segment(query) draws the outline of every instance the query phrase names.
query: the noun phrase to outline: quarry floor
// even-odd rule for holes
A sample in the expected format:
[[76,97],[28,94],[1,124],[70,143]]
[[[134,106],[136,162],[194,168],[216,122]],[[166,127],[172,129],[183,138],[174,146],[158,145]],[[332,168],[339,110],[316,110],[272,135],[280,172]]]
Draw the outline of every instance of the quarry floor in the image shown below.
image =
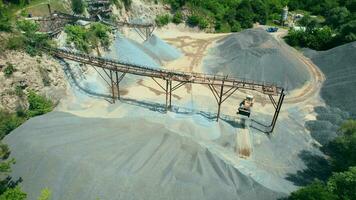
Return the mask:
[[[156,128],[147,128],[158,133],[164,129],[171,131],[184,138],[188,138],[199,146],[205,148],[224,163],[222,168],[231,167],[235,169],[250,181],[242,181],[237,187],[249,184],[248,191],[255,187],[251,182],[255,182],[271,191],[266,199],[273,199],[277,197],[284,196],[298,187],[291,181],[286,179],[306,167],[299,155],[301,151],[306,150],[317,153],[314,142],[304,127],[304,121],[315,119],[314,107],[324,104],[319,94],[320,88],[325,78],[322,72],[307,58],[297,51],[285,44],[281,37],[286,33],[285,29],[273,34],[284,50],[302,61],[312,77],[302,88],[288,92],[274,133],[269,136],[256,129],[250,127],[251,121],[236,115],[237,105],[249,94],[254,94],[256,101],[253,110],[252,118],[266,124],[271,120],[274,109],[267,96],[252,92],[240,90],[224,102],[221,109],[222,115],[218,123],[214,120],[217,110],[217,104],[209,88],[201,85],[185,85],[174,92],[172,101],[173,109],[167,113],[164,109],[165,94],[152,79],[128,75],[123,84],[121,91],[122,100],[112,104],[109,97],[98,97],[87,94],[74,86],[74,82],[69,79],[67,97],[62,100],[48,119],[41,119],[51,124],[51,118],[61,120],[61,115],[56,113],[68,113],[82,119],[97,119],[103,123],[97,126],[113,128],[110,125],[124,122],[132,126],[131,131],[135,128],[135,133],[146,129],[146,122],[158,124]],[[203,72],[202,65],[203,59],[208,53],[210,48],[218,41],[229,34],[211,34],[195,31],[191,29],[170,25],[162,29],[156,30],[154,34],[181,51],[183,56],[173,61],[162,61],[162,65],[167,69],[194,72]],[[88,67],[84,74],[84,82],[90,82],[90,84],[101,83],[94,86],[101,90],[108,95],[109,89],[97,75],[94,69]],[[267,192],[252,197],[248,192],[236,191],[240,199],[257,199],[263,197]],[[53,185],[56,194],[54,199],[65,199],[57,193],[64,192],[62,188]],[[14,170],[17,176],[21,176],[21,169],[24,164],[20,164]],[[30,191],[32,186],[25,182],[25,189]],[[111,124],[105,124],[102,119],[108,119]],[[44,181],[37,177],[36,181]],[[217,170],[213,162],[212,167]],[[66,120],[64,124],[71,123]],[[117,126],[114,131],[119,131]],[[143,192],[140,197],[145,197]],[[30,196],[35,196],[34,192]],[[72,67],[76,65],[72,63]]]

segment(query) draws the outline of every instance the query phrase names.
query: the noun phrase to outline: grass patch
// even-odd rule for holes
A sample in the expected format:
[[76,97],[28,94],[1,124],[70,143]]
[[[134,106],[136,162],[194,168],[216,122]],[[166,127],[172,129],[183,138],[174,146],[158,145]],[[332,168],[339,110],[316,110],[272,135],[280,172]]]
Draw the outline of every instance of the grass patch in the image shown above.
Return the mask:
[[7,65],[4,70],[4,74],[6,78],[9,78],[13,73],[14,71],[15,73],[15,69],[14,65],[10,64],[12,63],[7,63]]

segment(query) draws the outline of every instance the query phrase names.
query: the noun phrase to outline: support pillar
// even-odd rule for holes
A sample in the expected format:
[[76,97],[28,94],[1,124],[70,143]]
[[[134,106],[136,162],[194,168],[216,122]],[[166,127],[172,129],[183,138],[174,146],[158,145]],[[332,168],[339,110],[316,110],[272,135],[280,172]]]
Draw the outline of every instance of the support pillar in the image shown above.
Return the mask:
[[222,102],[223,94],[224,85],[224,81],[223,81],[221,86],[219,98],[218,103],[218,110],[217,117],[216,121],[218,122],[220,115],[221,106]]
[[114,85],[113,74],[112,70],[108,71],[110,72],[109,75],[110,73],[111,87],[112,91],[112,95],[113,103],[115,103],[115,98],[114,89]]
[[170,79],[169,84],[169,109],[171,110],[172,96],[172,82]]
[[274,114],[273,119],[271,123],[270,128],[271,128],[270,133],[272,133],[275,127],[277,119],[278,119],[278,116],[280,112],[283,102],[285,96],[284,91],[285,90],[282,90],[279,98],[278,103],[276,107],[275,113]]
[[118,96],[118,100],[120,100],[120,93],[119,82],[119,78],[117,70],[115,73],[116,77],[116,84]]

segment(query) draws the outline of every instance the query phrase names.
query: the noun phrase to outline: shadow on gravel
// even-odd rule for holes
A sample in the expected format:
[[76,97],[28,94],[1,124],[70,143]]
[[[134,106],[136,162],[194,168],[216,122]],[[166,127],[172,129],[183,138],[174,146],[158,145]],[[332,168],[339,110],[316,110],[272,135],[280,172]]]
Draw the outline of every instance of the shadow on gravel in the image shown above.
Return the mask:
[[329,163],[325,158],[324,156],[319,155],[312,153],[313,152],[303,150],[298,155],[303,161],[306,166],[306,168],[302,170],[297,171],[295,174],[288,174],[286,178],[288,180],[292,182],[296,185],[299,186],[303,186],[308,184],[312,182],[316,179],[324,181],[331,175],[331,167]]
[[348,113],[337,108],[327,106],[325,107],[315,107],[314,110],[317,115],[315,120],[306,121],[305,126],[309,131],[314,140],[318,142],[321,152],[318,155],[309,151],[300,151],[299,156],[307,167],[303,170],[298,171],[294,174],[288,174],[286,179],[293,182],[295,185],[302,186],[306,185],[312,182],[317,179],[324,181],[331,175],[331,167],[329,162],[323,154],[324,150],[322,147],[326,145],[338,136],[338,131],[341,124],[351,116]]

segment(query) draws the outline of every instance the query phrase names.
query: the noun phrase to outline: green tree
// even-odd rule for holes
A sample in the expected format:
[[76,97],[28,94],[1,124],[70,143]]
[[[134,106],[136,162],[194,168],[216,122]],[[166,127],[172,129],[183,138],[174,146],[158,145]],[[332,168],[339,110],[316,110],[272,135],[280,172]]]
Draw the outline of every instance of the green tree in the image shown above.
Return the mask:
[[356,121],[349,121],[347,122],[341,126],[342,135],[338,137],[323,148],[324,152],[330,156],[333,168],[333,170],[337,172],[341,172],[346,170],[350,167],[352,166],[356,166],[356,136],[355,125]]
[[176,11],[176,12],[173,17],[172,20],[173,23],[177,24],[182,23],[183,19],[183,15],[181,11]]
[[53,107],[53,103],[48,99],[40,95],[39,95],[32,91],[30,91],[28,95],[29,108],[28,113],[30,117],[32,117],[44,114],[49,112],[52,111]]
[[354,167],[350,167],[348,171],[338,173],[334,173],[329,179],[327,183],[327,189],[339,197],[338,198],[338,199],[347,200],[355,200],[356,198],[356,166]]
[[255,22],[259,22],[261,24],[265,24],[267,23],[268,15],[268,10],[269,12],[268,6],[264,1],[260,0],[253,0],[255,1],[251,1],[251,6],[255,15],[254,20]]
[[7,10],[7,9],[3,3],[2,0],[0,0],[0,31],[10,32],[12,29],[10,20],[10,16]]
[[83,0],[71,0],[72,5],[72,9],[74,13],[78,14],[82,14],[84,12],[85,8],[85,6]]
[[16,188],[11,188],[7,190],[1,195],[0,196],[0,200],[25,200],[27,196],[26,193],[23,192],[20,188],[21,187],[14,187]]
[[251,28],[253,24],[254,14],[253,10],[252,9],[251,4],[249,0],[242,0],[241,4],[238,7],[238,12],[236,13],[236,17],[237,19],[240,23],[242,28]]
[[323,183],[319,181],[315,181],[315,182],[294,192],[292,192],[288,199],[289,200],[336,200],[338,199],[336,195],[327,190],[327,188]]
[[356,40],[356,19],[351,21],[341,26],[340,34],[344,41],[347,42],[351,42]]
[[158,27],[161,27],[167,25],[170,21],[170,16],[167,14],[163,14],[165,15],[160,15],[156,16],[156,17],[155,21]]
[[334,28],[338,28],[341,25],[346,23],[348,18],[349,18],[350,14],[350,13],[346,7],[338,7],[331,9],[328,13],[328,15],[326,19],[326,23],[330,25]]

